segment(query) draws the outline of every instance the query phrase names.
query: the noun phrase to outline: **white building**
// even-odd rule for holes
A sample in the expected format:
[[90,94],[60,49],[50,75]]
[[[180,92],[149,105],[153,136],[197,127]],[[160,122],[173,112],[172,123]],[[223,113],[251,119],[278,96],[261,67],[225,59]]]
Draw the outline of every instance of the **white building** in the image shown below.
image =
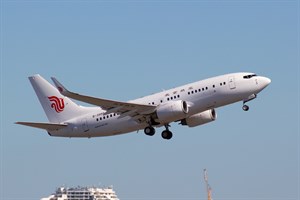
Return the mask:
[[40,200],[119,200],[112,187],[103,188],[89,187],[79,187],[69,188],[61,187],[56,190],[56,192],[48,197],[43,198]]

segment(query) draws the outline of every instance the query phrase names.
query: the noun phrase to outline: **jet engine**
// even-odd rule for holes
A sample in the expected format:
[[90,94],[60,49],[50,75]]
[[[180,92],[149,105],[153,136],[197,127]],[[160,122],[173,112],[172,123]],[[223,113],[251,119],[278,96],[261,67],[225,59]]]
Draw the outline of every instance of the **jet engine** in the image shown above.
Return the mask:
[[154,121],[156,121],[162,124],[167,123],[169,123],[175,121],[180,120],[186,117],[186,115],[188,112],[188,106],[186,102],[181,100],[177,100],[179,101],[171,101],[164,104],[159,105],[155,113],[155,115],[154,119],[157,119]]
[[217,116],[216,111],[213,109],[212,109],[199,113],[195,114],[189,117],[182,120],[181,119],[181,124],[184,125],[186,125],[190,127],[193,127],[205,124],[206,123],[211,122],[215,120],[216,120]]

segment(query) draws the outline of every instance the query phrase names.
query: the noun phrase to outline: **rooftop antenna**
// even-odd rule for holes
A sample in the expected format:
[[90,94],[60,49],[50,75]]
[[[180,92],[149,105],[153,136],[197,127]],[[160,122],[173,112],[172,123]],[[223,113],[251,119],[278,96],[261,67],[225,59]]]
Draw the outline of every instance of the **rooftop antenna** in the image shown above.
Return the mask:
[[209,200],[213,200],[212,197],[211,193],[212,191],[212,190],[208,182],[208,174],[206,169],[204,169],[204,178],[206,185],[207,195],[207,199]]

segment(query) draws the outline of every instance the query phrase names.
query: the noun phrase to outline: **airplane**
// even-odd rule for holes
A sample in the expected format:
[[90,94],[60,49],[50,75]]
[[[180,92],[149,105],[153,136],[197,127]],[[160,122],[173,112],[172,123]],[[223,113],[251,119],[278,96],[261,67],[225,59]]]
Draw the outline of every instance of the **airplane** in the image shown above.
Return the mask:
[[[66,89],[56,78],[52,77],[55,87],[38,74],[28,77],[46,114],[49,122],[40,123],[38,122],[16,122],[14,123],[46,130],[50,136],[65,137],[88,137],[111,136],[138,131],[143,129],[145,134],[149,136],[153,136],[157,127],[165,127],[161,134],[162,138],[169,140],[173,135],[169,128],[171,122],[179,122],[182,126],[194,127],[208,123],[216,120],[217,116],[215,109],[224,106],[241,101],[243,102],[242,110],[248,111],[249,107],[246,103],[256,98],[258,93],[268,86],[271,82],[269,78],[257,75],[254,73],[241,72],[218,76],[188,84],[133,100],[125,102],[99,98],[84,95],[72,92]],[[72,99],[94,105],[93,107],[80,106],[71,100]]]

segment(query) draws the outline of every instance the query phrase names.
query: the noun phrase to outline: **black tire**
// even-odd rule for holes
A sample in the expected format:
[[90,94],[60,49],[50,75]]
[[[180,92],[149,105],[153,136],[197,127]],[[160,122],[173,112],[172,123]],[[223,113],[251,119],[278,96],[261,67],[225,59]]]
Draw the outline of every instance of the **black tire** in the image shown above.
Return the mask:
[[149,136],[153,136],[155,133],[155,129],[153,127],[149,126],[144,129],[144,133]]
[[245,105],[244,104],[242,108],[244,111],[248,111],[249,110],[249,106]]
[[164,130],[161,135],[162,135],[163,140],[164,139],[168,139],[167,140],[171,139],[173,135],[171,131],[165,130]]

